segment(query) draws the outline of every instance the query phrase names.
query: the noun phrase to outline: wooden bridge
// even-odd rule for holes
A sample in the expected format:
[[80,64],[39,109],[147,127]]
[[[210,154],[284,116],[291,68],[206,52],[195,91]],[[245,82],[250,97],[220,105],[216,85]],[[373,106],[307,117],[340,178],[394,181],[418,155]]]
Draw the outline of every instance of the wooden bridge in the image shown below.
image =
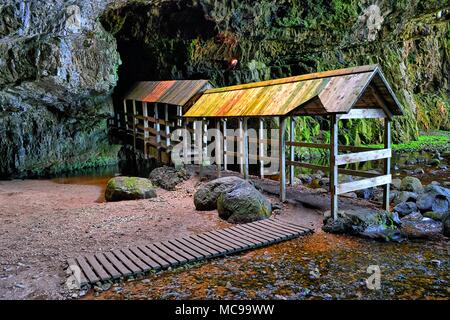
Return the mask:
[[312,233],[311,229],[277,218],[270,219],[244,224],[237,225],[227,228],[179,238],[171,240],[104,252],[93,254],[82,255],[68,260],[69,270],[73,271],[77,266],[81,270],[80,279],[80,286],[142,275],[151,271],[157,271],[193,262],[203,261],[211,258],[220,257],[264,246],[291,239]]

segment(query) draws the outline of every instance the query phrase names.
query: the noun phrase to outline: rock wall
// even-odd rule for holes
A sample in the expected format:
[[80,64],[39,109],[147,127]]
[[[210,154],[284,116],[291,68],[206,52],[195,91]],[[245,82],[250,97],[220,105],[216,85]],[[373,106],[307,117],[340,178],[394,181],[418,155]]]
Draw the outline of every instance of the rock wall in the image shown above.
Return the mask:
[[[107,150],[106,118],[112,111],[111,95],[118,98],[135,80],[189,79],[208,78],[218,86],[287,76],[369,63],[380,63],[403,106],[406,115],[394,121],[393,139],[398,142],[416,138],[420,129],[450,129],[449,108],[450,2],[446,0],[420,1],[369,0],[363,1],[341,0],[264,0],[260,1],[240,0],[156,0],[152,1],[132,0],[51,0],[0,0],[0,176],[21,175],[44,171],[57,171],[65,167],[64,163],[78,163],[98,155],[98,145]],[[372,142],[381,139],[377,122],[349,121],[344,126],[342,139],[349,143]],[[299,138],[309,141],[318,129],[326,127],[326,122],[305,117],[300,124]]]

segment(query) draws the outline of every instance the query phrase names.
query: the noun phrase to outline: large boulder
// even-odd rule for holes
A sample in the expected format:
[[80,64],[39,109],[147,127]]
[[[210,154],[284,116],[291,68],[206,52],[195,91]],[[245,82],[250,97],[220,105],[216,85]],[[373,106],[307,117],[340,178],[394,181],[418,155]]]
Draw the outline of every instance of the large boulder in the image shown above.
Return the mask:
[[156,168],[152,170],[149,177],[152,182],[156,185],[166,190],[173,191],[177,185],[184,181],[189,179],[190,175],[183,167],[178,169],[173,167],[164,166],[162,167]]
[[445,212],[449,210],[450,194],[450,189],[444,188],[438,185],[430,184],[425,188],[423,193],[419,195],[416,202],[418,209],[423,212],[430,211],[441,212]]
[[213,180],[203,185],[198,189],[194,195],[194,204],[197,210],[204,211],[212,210],[217,209],[217,200],[219,196],[222,192],[227,192],[239,187],[244,184],[249,184],[248,182],[238,177],[232,176],[228,177],[224,177]]
[[211,181],[201,186],[196,192],[194,196],[194,203],[197,210],[212,210],[217,209],[221,218],[233,223],[242,223],[254,221],[266,218],[270,216],[272,211],[271,203],[249,182],[238,177],[223,177]]
[[402,235],[410,239],[425,239],[438,237],[441,232],[442,228],[442,223],[428,218],[423,218],[425,219],[418,220],[402,219],[401,230]]
[[232,223],[245,223],[264,219],[270,217],[272,210],[271,203],[257,190],[251,184],[242,184],[241,186],[220,194],[217,200],[217,209],[220,217],[225,220]]
[[408,191],[417,193],[421,193],[423,191],[423,187],[421,181],[417,178],[408,176],[408,177],[403,178],[400,186],[400,190],[403,191]]
[[106,201],[117,201],[128,200],[143,199],[152,198],[156,197],[156,192],[155,188],[149,179],[136,177],[127,177],[124,176],[120,177],[115,177],[109,180],[107,186],[105,196]]

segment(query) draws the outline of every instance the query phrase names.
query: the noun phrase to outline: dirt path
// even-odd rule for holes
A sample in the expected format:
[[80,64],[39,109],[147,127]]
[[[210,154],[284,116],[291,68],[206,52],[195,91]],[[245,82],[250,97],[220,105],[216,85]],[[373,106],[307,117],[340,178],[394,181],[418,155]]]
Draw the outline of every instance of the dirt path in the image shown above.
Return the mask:
[[[182,235],[198,233],[228,226],[226,222],[219,219],[216,211],[206,212],[196,212],[192,198],[199,180],[193,178],[181,185],[177,191],[169,192],[158,188],[158,198],[148,200],[128,201],[113,203],[97,203],[105,187],[91,182],[84,184],[78,179],[75,184],[59,183],[49,180],[28,180],[0,181],[0,273],[0,299],[63,299],[68,296],[63,285],[65,278],[63,266],[67,258],[82,253],[96,252],[131,245],[165,240]],[[280,212],[281,216],[313,228],[318,228],[321,224],[321,216],[318,211],[304,208],[301,204],[286,204]],[[272,197],[273,202],[278,201]]]

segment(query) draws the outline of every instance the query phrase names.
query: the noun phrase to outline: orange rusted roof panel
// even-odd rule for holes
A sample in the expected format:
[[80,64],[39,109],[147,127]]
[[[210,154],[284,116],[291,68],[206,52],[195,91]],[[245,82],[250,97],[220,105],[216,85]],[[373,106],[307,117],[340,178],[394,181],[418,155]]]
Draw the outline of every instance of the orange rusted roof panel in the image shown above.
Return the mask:
[[[279,116],[286,115],[313,102],[315,106],[320,105],[321,109],[316,114],[337,113],[347,113],[359,99],[376,74],[381,74],[381,71],[377,65],[364,66],[316,73],[292,77],[206,90],[184,116],[189,117],[244,117],[267,116]],[[400,106],[391,90],[385,99],[393,114],[402,114]],[[317,106],[309,110],[317,110]],[[386,81],[384,85],[388,86]]]
[[126,99],[155,103],[164,103],[174,105],[184,105],[194,96],[212,87],[208,80],[170,80],[168,81],[145,81],[137,82],[129,92],[123,97]]

